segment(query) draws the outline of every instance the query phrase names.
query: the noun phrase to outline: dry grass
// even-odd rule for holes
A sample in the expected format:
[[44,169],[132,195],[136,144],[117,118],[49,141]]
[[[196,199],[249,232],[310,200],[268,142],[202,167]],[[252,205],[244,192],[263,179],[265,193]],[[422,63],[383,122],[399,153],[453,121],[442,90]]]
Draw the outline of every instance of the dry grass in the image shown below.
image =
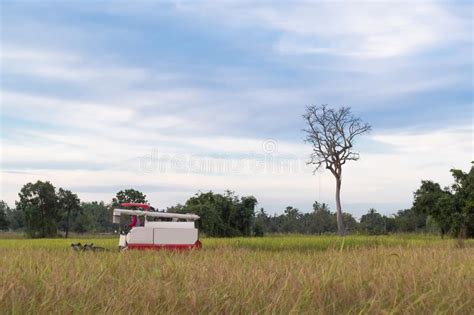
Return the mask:
[[[135,252],[76,253],[67,248],[68,240],[0,240],[0,313],[80,313],[85,314],[114,313],[235,314],[261,313],[360,314],[470,314],[474,308],[474,248],[471,241],[464,249],[455,248],[453,242],[426,239],[398,244],[388,238],[366,238],[367,246],[353,238],[345,238],[344,247],[338,238],[332,238],[336,245],[327,247],[322,245],[311,250],[309,243],[326,244],[328,237],[288,237],[235,240],[205,240],[203,250],[183,253],[159,252]],[[299,250],[286,250],[282,244],[304,243]],[[117,240],[96,240],[99,245],[114,247]],[[250,244],[261,244],[264,249]],[[369,241],[376,239],[376,246]]]

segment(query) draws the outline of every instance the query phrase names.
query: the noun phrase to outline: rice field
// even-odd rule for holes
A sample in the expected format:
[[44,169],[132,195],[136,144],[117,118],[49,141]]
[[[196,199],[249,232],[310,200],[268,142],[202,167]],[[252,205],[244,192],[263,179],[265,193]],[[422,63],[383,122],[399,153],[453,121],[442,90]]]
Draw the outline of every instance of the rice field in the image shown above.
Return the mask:
[[[436,237],[420,236],[384,236],[380,237],[354,236],[342,238],[334,236],[302,236],[294,235],[257,238],[203,239],[203,250],[189,252],[115,251],[117,238],[83,239],[46,239],[38,240],[16,239],[0,239],[0,314],[82,313],[141,314],[151,313],[170,314],[295,314],[471,314],[474,309],[474,240],[468,240],[461,249],[454,240],[442,240]],[[85,241],[109,248],[109,252],[73,252],[69,247],[70,242]]]

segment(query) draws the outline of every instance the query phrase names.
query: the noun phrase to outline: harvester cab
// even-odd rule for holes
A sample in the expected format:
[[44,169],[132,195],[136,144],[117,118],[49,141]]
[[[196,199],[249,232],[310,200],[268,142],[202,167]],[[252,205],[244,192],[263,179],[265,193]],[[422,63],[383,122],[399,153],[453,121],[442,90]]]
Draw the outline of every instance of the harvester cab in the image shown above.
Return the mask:
[[122,203],[119,208],[113,210],[113,223],[120,223],[120,218],[122,215],[131,216],[131,222],[120,232],[119,248],[124,249],[169,249],[174,250],[197,249],[201,249],[201,243],[198,236],[198,230],[195,226],[195,221],[199,219],[199,216],[192,214],[183,214],[163,212],[156,211],[154,208],[147,204],[135,203]]

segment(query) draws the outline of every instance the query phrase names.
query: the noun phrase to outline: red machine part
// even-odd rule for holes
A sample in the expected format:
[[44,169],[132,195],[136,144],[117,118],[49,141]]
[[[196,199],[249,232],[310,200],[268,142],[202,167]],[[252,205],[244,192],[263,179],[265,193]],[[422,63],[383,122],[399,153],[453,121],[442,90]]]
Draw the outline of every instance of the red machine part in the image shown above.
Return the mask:
[[[142,203],[121,203],[120,206],[125,207],[135,207],[140,208],[146,210],[150,210],[150,205]],[[131,228],[136,226],[137,224],[137,216],[135,215],[133,216],[132,217],[132,221],[128,226]]]
[[195,249],[200,249],[202,248],[202,244],[199,239],[193,244],[166,244],[162,245],[154,244],[128,244],[128,249],[147,250],[157,250],[164,249],[177,251],[181,251]]
[[120,205],[124,207],[133,207],[131,206],[141,208],[147,210],[151,209],[150,208],[150,205],[142,203],[121,203]]

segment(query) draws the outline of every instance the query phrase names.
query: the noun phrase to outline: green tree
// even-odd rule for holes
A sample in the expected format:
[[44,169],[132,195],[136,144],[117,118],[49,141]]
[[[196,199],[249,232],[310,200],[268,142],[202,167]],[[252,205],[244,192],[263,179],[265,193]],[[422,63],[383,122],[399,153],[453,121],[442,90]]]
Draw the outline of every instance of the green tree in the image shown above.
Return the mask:
[[413,209],[418,213],[431,216],[438,223],[442,237],[451,230],[452,223],[453,218],[452,214],[453,210],[452,196],[449,191],[441,189],[440,185],[431,181],[422,181],[420,188],[415,192],[414,197]]
[[252,227],[254,226],[255,212],[255,208],[257,204],[257,199],[253,196],[242,196],[236,206],[236,213],[235,219],[236,223],[235,225],[242,235],[246,236],[250,236],[252,233]]
[[25,224],[24,213],[20,210],[17,208],[11,208],[7,206],[6,206],[5,210],[6,214],[6,218],[8,222],[8,225],[9,229],[14,230],[19,230],[24,228]]
[[393,233],[397,231],[397,225],[396,220],[394,216],[383,216],[383,217],[385,224],[385,232],[388,233]]
[[58,195],[58,201],[60,210],[62,214],[63,218],[62,222],[64,226],[65,238],[68,238],[70,228],[71,216],[76,217],[78,216],[81,210],[80,201],[77,195],[72,193],[71,191],[59,188]]
[[433,217],[429,216],[427,216],[425,223],[425,230],[427,233],[436,234],[440,234],[440,230],[439,225]]
[[421,231],[425,228],[428,215],[416,211],[412,208],[409,209],[399,210],[393,217],[394,231],[399,232],[407,232],[412,233]]
[[[343,215],[345,226],[347,232],[350,233],[357,232],[355,231],[359,230],[359,224],[357,221],[350,213],[344,212]],[[336,229],[333,229],[333,231],[336,231]]]
[[72,223],[71,225],[73,231],[81,233],[88,232],[112,232],[115,227],[112,222],[112,218],[111,213],[109,207],[102,202],[92,201],[94,202],[82,202],[81,205],[82,210],[80,213]]
[[421,187],[415,192],[414,197],[413,209],[417,212],[431,216],[436,222],[440,229],[442,237],[449,232],[462,238],[474,236],[474,166],[471,166],[470,172],[466,173],[458,169],[452,169],[451,172],[455,182],[449,187],[441,189],[440,185],[431,181],[422,181]]
[[313,204],[313,212],[309,214],[310,220],[309,227],[310,225],[309,234],[320,234],[337,231],[337,229],[335,217],[333,213],[331,213],[328,205],[324,203],[321,204],[316,201]]
[[9,226],[9,223],[7,218],[7,214],[10,210],[9,206],[2,200],[0,202],[0,230],[7,230]]
[[24,185],[19,194],[19,200],[17,203],[17,208],[23,212],[25,217],[26,231],[27,235],[31,237],[43,237],[56,236],[57,230],[57,223],[60,217],[60,214],[58,204],[58,199],[56,195],[55,188],[50,182],[37,181],[36,183],[28,183]]
[[146,195],[139,191],[131,188],[131,189],[120,190],[116,195],[116,198],[113,199],[113,204],[117,205],[121,203],[148,203],[148,201],[146,197]]
[[270,218],[265,211],[264,208],[260,208],[260,209],[256,216],[255,221],[255,227],[254,231],[256,236],[264,236],[264,234],[268,233],[271,224],[271,220]]
[[206,193],[199,193],[187,200],[183,207],[171,208],[167,210],[183,213],[194,213],[200,216],[200,220],[197,221],[197,226],[206,234],[210,236],[249,236],[253,233],[255,213],[255,207],[258,201],[252,196],[239,197],[233,192],[227,191],[223,194],[216,194],[211,191]]
[[453,195],[453,199],[452,201],[454,210],[453,221],[453,232],[457,234],[461,238],[474,237],[474,166],[472,166],[468,174],[458,169],[452,169],[451,172],[455,181],[451,188]]
[[182,209],[176,209],[183,213],[194,213],[200,216],[200,220],[197,221],[198,228],[207,235],[212,236],[227,236],[228,230],[226,227],[226,223],[228,223],[228,219],[223,218],[224,205],[222,203],[222,196],[220,198],[210,191],[206,193],[199,193],[188,199]]
[[288,206],[284,211],[285,217],[284,215],[284,220],[282,224],[282,232],[285,233],[293,233],[298,232],[300,227],[301,227],[300,222],[302,215],[298,209],[291,206]]
[[254,231],[254,236],[261,237],[263,237],[265,233],[264,232],[264,226],[261,222],[257,221],[255,224]]
[[369,210],[367,214],[365,214],[361,217],[360,224],[360,229],[364,232],[372,235],[376,235],[385,234],[386,230],[385,227],[385,223],[384,219],[381,214],[377,213],[377,211],[373,208]]

